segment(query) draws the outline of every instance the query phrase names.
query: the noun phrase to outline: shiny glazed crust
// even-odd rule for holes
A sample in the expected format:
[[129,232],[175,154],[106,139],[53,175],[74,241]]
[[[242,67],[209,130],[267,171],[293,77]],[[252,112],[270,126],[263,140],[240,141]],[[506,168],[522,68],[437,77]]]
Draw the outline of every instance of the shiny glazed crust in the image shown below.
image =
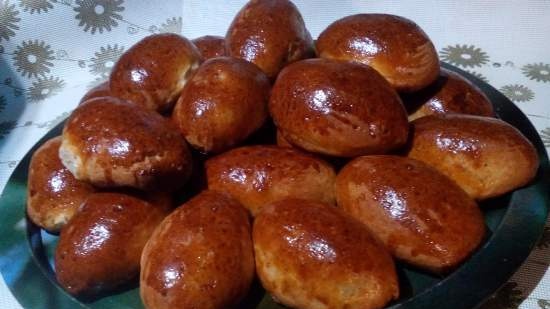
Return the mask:
[[210,191],[204,191],[175,210],[156,230],[144,249],[141,262],[141,275],[140,294],[147,309],[193,308],[198,309],[230,308],[238,303],[248,292],[254,276],[254,260],[249,219],[246,210],[236,201],[227,195]]
[[207,35],[192,40],[191,42],[196,46],[199,51],[201,55],[203,60],[207,60],[212,58],[221,57],[226,55],[225,46],[225,38],[220,36],[215,36]]
[[306,28],[302,17],[296,6],[288,0],[251,0],[238,13],[230,26],[226,35],[226,50],[230,56],[243,59],[252,62],[262,69],[270,78],[274,79],[282,68],[289,63],[313,56],[313,42],[310,34]]
[[397,258],[421,268],[438,273],[446,272],[454,268],[465,259],[478,247],[485,233],[485,227],[482,215],[474,200],[451,180],[423,162],[408,158],[393,156],[363,156],[355,159],[344,167],[338,175],[336,189],[338,204],[345,211],[365,224],[372,234],[382,241],[388,250]]
[[355,61],[370,65],[386,78],[397,91],[408,92],[420,90],[435,81],[439,73],[439,59],[433,43],[422,29],[412,21],[402,17],[386,14],[358,14],[345,17],[332,23],[320,35],[316,43],[317,54],[322,58]]
[[265,204],[290,197],[315,200],[331,204],[335,204],[334,185],[336,176],[333,168],[327,163],[311,155],[292,149],[273,146],[249,146],[232,150],[206,161],[206,170],[209,189],[229,193],[242,203],[254,216]]
[[69,170],[63,166],[59,157],[59,148],[61,144],[61,136],[50,139],[38,148],[32,157],[29,167],[27,190],[27,213],[32,222],[50,232],[57,233],[70,220],[81,204],[95,190],[90,184],[76,180]]
[[265,289],[279,302],[289,307],[301,309],[345,309],[366,309],[383,308],[391,299],[396,299],[399,293],[397,277],[393,261],[388,252],[371,236],[363,224],[344,213],[341,209],[322,203],[297,199],[287,199],[264,206],[254,222],[253,235],[257,273]]
[[384,153],[405,144],[409,127],[406,112],[398,95],[381,75],[371,68],[363,64],[324,59],[310,59],[297,62],[285,67],[278,77],[272,91],[269,106],[270,112],[277,127],[285,139],[294,145],[312,152],[335,156],[350,157],[367,154]]
[[433,115],[421,118],[412,122],[412,130],[411,147],[407,156],[424,162],[432,166],[453,180],[474,199],[480,200],[501,195],[527,184],[535,176],[539,162],[537,153],[531,142],[512,126],[501,120],[492,118],[467,115],[450,114],[446,115]]
[[91,99],[78,107],[68,119],[63,130],[60,156],[63,163],[77,179],[89,182],[100,187],[131,187],[148,190],[159,189],[168,190],[180,187],[185,183],[190,173],[191,165],[191,156],[185,141],[175,126],[158,114],[135,105],[110,97]]

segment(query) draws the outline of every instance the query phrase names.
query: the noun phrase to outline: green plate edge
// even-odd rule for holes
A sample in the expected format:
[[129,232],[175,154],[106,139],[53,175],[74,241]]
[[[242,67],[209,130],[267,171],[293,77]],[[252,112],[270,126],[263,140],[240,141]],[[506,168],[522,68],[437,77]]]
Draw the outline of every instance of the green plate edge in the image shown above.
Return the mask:
[[[433,308],[466,309],[475,308],[507,281],[527,257],[535,245],[543,230],[550,205],[550,166],[544,146],[536,130],[525,115],[511,102],[494,88],[470,74],[450,65],[442,63],[443,67],[458,73],[475,83],[492,101],[499,117],[518,128],[536,147],[540,158],[540,166],[537,176],[531,184],[508,195],[504,200],[508,205],[500,223],[494,222],[493,234],[477,252],[457,270],[436,284],[407,299],[403,299],[388,308],[395,309],[420,309]],[[83,303],[64,292],[55,282],[53,272],[47,263],[47,258],[42,246],[43,239],[35,227],[27,224],[25,211],[27,171],[32,153],[45,141],[61,133],[62,123],[47,134],[32,148],[18,165],[9,180],[0,198],[0,271],[13,295],[25,309],[56,309],[97,308],[138,309],[142,307],[133,290],[104,298],[92,303]],[[258,308],[283,308],[271,302],[267,297],[259,303]],[[124,305],[117,303],[124,299]],[[424,280],[421,275],[417,280]]]

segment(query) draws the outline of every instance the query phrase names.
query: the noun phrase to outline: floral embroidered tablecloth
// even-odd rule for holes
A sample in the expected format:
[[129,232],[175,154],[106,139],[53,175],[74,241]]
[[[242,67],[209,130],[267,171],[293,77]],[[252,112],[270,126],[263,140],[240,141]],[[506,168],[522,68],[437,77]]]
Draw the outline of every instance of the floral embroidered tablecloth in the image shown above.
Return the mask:
[[[149,34],[167,32],[182,33],[190,38],[208,34],[223,35],[233,17],[245,1],[208,0],[161,1],[117,0],[0,0],[0,189],[2,189],[18,162],[40,137],[68,115],[85,91],[105,80],[118,57],[135,42]],[[307,0],[295,0],[313,36],[317,36],[330,22],[346,15],[362,12],[385,12],[407,17],[417,22],[431,37],[439,52],[441,60],[462,68],[493,85],[519,106],[537,128],[548,150],[550,146],[550,3],[544,0],[514,1],[413,1]],[[481,308],[487,309],[535,308],[550,309],[550,225],[547,225],[542,238],[528,260],[503,288]],[[0,308],[21,309],[0,278]]]

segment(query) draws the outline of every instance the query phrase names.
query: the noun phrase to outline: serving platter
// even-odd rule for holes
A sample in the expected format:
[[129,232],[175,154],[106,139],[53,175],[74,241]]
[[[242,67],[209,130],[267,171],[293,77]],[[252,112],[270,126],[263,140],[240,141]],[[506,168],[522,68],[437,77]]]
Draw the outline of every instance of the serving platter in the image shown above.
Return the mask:
[[[536,130],[525,115],[510,101],[493,87],[466,72],[447,64],[441,64],[445,68],[457,72],[474,83],[489,97],[499,117],[519,129],[536,147],[540,160],[540,166],[536,178],[528,185],[504,196],[480,203],[489,232],[481,247],[459,268],[445,277],[437,277],[404,265],[398,264],[401,288],[401,297],[387,307],[394,309],[446,308],[451,309],[475,308],[507,281],[527,257],[543,231],[550,203],[550,166],[544,146]],[[28,220],[25,214],[27,173],[32,153],[46,140],[61,134],[63,123],[61,123],[40,140],[21,161],[10,178],[0,199],[0,271],[12,293],[25,309],[72,309],[76,308],[103,309],[143,309],[136,283],[109,294],[90,300],[78,300],[66,293],[56,282],[52,264],[57,238],[42,231]],[[272,301],[256,282],[248,298],[238,308],[284,308]]]

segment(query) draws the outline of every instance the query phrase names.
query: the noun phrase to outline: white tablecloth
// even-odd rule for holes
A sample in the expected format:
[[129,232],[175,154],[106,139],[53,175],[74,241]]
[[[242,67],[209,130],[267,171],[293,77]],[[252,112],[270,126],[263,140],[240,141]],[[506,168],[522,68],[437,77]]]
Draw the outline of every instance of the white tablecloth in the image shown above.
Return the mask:
[[[0,0],[0,189],[2,189],[17,163],[36,141],[73,109],[84,92],[106,78],[113,64],[123,51],[146,35],[162,32],[178,32],[192,38],[208,34],[224,35],[230,21],[245,1],[201,0],[177,1],[97,0]],[[407,17],[417,22],[433,40],[442,60],[464,69],[480,77],[499,89],[520,107],[538,129],[548,150],[550,146],[550,2],[542,0],[520,1],[417,1],[295,0],[314,38],[331,22],[346,15],[362,12],[385,12]],[[489,309],[528,308],[550,309],[550,228],[546,227],[543,238],[528,260],[516,274],[483,308]],[[12,309],[21,308],[7,289],[3,280],[0,280],[0,308]]]

